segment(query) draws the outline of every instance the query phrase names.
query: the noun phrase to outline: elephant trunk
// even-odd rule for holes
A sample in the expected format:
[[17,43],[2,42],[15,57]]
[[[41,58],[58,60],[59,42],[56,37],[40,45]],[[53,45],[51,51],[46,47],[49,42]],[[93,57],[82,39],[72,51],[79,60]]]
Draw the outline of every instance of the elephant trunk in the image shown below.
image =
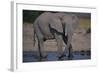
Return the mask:
[[63,40],[66,45],[68,41],[68,36],[63,35]]
[[63,28],[63,36],[67,36],[67,28],[66,24],[62,24]]
[[63,24],[63,40],[65,44],[67,44],[68,38],[67,34],[67,30],[65,24]]

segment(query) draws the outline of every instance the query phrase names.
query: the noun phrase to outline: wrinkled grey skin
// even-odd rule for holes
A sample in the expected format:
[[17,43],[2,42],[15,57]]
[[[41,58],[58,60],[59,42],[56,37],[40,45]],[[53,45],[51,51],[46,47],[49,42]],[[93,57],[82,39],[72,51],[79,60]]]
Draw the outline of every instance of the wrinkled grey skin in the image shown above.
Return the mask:
[[[35,32],[34,32],[36,35],[38,40],[39,54],[39,59],[41,60],[47,57],[46,56],[46,55],[44,51],[43,52],[44,46],[44,41],[52,39],[56,39],[58,49],[57,54],[58,52],[58,59],[60,59],[64,57],[64,52],[68,50],[69,50],[69,56],[68,54],[69,60],[72,56],[72,50],[71,41],[74,30],[77,28],[78,24],[78,20],[77,16],[73,14],[59,13],[58,13],[45,12],[41,14],[35,21],[33,25],[34,29]],[[66,45],[66,47],[64,51],[63,52],[62,46],[63,48],[63,41]]]

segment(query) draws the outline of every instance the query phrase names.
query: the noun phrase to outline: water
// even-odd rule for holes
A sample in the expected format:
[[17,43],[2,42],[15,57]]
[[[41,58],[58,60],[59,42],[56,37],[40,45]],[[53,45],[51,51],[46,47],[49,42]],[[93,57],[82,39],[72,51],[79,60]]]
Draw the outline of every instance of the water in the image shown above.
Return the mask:
[[[23,62],[38,62],[37,52],[23,52]],[[90,51],[82,52],[75,51],[77,52],[73,52],[73,56],[72,60],[80,60],[91,59]],[[46,60],[47,61],[58,61],[57,54],[56,52],[48,52],[48,54]],[[64,60],[68,60],[67,54],[63,59]]]

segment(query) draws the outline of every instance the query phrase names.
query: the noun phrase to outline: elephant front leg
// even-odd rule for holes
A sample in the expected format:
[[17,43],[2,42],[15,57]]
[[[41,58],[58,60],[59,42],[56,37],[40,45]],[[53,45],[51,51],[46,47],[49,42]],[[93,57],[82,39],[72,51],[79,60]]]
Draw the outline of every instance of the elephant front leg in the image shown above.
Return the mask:
[[43,40],[39,40],[38,46],[39,48],[39,61],[41,61],[45,60],[47,56],[45,52],[44,51],[44,47]]
[[58,46],[57,52],[57,56],[59,60],[62,60],[63,56],[63,50],[62,46],[63,48],[63,43],[62,36],[55,33],[55,37],[57,42],[57,48]]
[[[69,52],[68,53],[68,60],[71,60],[73,57],[73,51],[71,43],[72,37],[71,35],[66,36],[68,37],[63,37],[64,41],[66,45],[64,52],[65,53]],[[64,39],[68,38],[67,39],[67,40]]]
[[72,60],[73,56],[73,51],[71,43],[68,49],[69,52],[68,57],[69,60]]

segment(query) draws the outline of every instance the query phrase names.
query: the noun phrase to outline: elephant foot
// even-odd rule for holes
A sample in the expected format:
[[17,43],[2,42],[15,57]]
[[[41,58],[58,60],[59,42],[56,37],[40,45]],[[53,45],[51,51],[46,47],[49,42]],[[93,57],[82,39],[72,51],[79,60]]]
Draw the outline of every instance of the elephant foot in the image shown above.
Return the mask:
[[46,59],[44,58],[42,58],[37,61],[43,62],[41,61],[46,61]]
[[47,55],[45,56],[41,56],[39,59],[39,61],[46,61],[47,59]]
[[68,55],[68,60],[72,60],[73,59],[73,55]]
[[58,56],[58,60],[64,60],[64,56],[65,57],[67,56],[65,54],[61,55],[59,58]]

